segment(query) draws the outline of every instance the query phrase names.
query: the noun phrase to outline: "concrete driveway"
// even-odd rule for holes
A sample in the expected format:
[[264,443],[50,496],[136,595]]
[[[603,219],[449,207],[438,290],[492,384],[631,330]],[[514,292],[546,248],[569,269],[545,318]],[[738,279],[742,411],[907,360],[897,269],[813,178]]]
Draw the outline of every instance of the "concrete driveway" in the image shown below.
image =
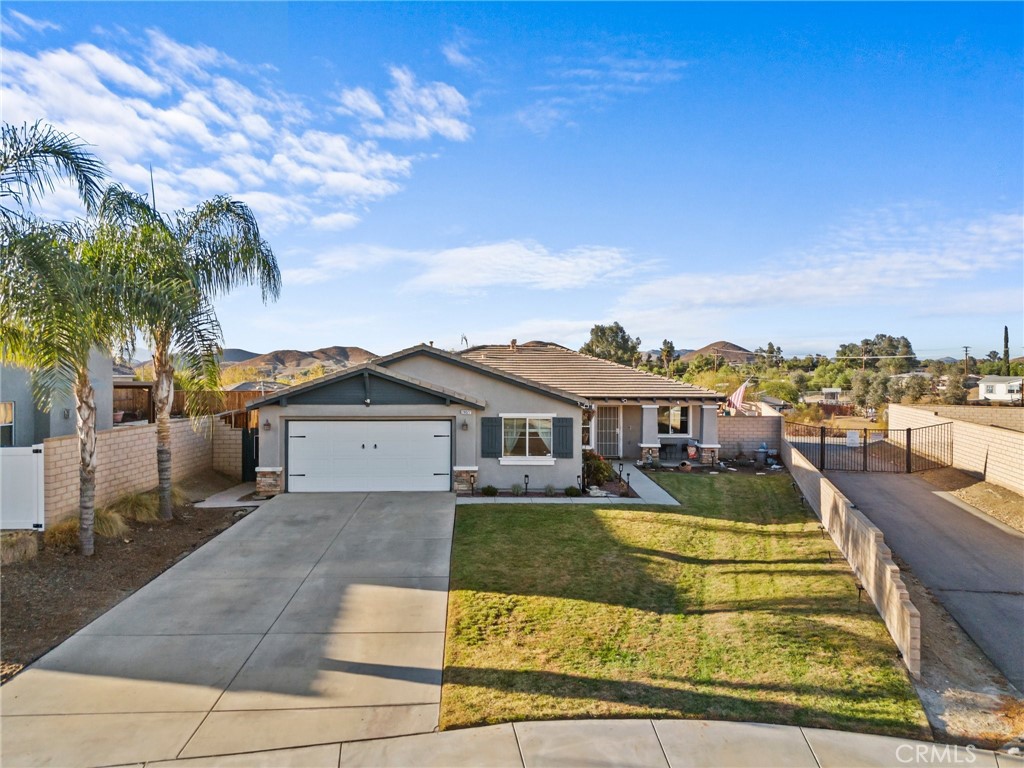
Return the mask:
[[923,480],[912,475],[871,473],[828,472],[828,477],[884,534],[886,543],[935,596],[989,658],[1018,690],[1024,691],[1024,591],[1024,535],[969,511]]
[[104,765],[263,750],[433,731],[438,724],[449,567],[456,498],[448,493],[323,494],[284,495],[273,499],[59,646],[0,689],[3,765]]

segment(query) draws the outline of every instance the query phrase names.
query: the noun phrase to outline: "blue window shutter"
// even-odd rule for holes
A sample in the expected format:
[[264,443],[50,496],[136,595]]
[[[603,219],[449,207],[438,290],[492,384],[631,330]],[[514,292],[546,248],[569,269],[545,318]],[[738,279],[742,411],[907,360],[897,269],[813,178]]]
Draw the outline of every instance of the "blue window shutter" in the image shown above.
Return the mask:
[[553,456],[556,458],[573,458],[574,453],[573,426],[573,418],[553,418]]
[[500,458],[502,454],[501,436],[502,428],[501,418],[497,417],[485,417],[480,420],[481,424],[481,458]]

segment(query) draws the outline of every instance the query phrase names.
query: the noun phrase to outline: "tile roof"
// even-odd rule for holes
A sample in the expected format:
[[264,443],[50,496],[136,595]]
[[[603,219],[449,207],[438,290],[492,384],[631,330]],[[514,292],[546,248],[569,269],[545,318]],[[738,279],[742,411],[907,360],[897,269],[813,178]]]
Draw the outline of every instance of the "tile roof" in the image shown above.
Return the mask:
[[535,341],[519,345],[491,345],[474,347],[460,352],[463,357],[551,387],[574,393],[589,400],[622,400],[666,403],[681,400],[700,400],[714,402],[726,399],[724,395],[677,380],[672,380],[601,359],[582,354],[552,343]]

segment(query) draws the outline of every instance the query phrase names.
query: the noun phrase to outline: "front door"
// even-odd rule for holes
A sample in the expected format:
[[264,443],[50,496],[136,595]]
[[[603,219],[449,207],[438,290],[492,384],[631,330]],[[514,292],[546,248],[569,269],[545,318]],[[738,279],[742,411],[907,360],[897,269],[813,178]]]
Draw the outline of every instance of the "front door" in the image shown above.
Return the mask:
[[595,447],[598,453],[605,457],[621,457],[621,408],[617,406],[598,406],[595,419],[596,423],[596,436]]

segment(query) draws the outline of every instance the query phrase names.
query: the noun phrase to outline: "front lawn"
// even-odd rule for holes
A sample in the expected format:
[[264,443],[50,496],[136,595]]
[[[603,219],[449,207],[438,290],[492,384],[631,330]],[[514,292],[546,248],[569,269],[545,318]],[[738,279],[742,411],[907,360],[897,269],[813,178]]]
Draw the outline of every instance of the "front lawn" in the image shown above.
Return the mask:
[[829,539],[822,539],[814,516],[802,508],[788,477],[728,474],[716,476],[657,475],[683,507],[618,507],[605,505],[458,506],[452,562],[441,727],[451,728],[519,720],[594,717],[677,717],[783,723],[928,738],[927,721],[897,651],[870,602],[859,598],[851,572]]

